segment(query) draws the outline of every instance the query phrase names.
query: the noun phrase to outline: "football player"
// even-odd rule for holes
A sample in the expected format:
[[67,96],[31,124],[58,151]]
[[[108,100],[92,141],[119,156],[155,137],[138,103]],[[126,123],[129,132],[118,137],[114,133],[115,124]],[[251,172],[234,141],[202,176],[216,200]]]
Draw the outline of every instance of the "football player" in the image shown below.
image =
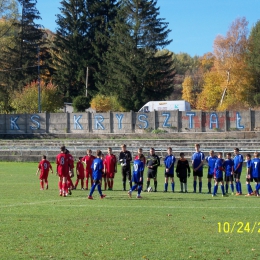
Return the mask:
[[137,187],[138,192],[137,197],[138,199],[142,198],[141,195],[142,188],[143,182],[143,173],[144,169],[143,158],[144,156],[141,154],[139,154],[138,157],[138,159],[134,160],[133,169],[132,183],[133,181],[134,183],[134,184],[130,190],[128,191],[128,195],[131,199],[132,195],[132,193]]

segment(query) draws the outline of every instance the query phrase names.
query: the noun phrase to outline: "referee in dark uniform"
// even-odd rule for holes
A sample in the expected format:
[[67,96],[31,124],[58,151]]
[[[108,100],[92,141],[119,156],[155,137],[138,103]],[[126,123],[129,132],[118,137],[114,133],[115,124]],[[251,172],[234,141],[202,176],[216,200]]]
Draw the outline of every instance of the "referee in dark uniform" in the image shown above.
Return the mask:
[[149,186],[150,186],[150,179],[153,179],[154,181],[154,191],[157,192],[157,169],[160,164],[160,159],[155,153],[155,152],[154,148],[150,148],[150,153],[147,158],[146,163],[148,169],[147,174],[147,186],[145,191],[147,191]]
[[126,179],[127,177],[129,182],[130,188],[130,189],[132,188],[131,173],[131,167],[130,162],[132,161],[132,157],[131,153],[127,150],[126,151],[126,146],[124,143],[122,146],[121,144],[121,149],[122,149],[119,155],[119,161],[121,165],[122,180],[123,184],[123,190],[126,191]]

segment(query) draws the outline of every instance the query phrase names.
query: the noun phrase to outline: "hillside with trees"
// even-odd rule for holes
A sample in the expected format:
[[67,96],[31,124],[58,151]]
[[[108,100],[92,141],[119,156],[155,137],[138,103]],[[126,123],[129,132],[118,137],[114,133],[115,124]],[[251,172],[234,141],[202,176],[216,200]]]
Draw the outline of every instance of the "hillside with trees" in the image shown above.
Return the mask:
[[57,32],[53,33],[40,24],[41,17],[40,12],[36,7],[36,0],[0,0],[0,113],[39,112],[38,104],[39,96],[42,103],[42,111],[58,112],[65,102],[73,103],[79,112],[91,106],[98,111],[113,110],[117,109],[124,111],[132,110],[137,111],[142,105],[151,100],[165,100],[184,99],[190,102],[193,109],[222,111],[228,109],[240,109],[257,108],[260,104],[259,84],[260,80],[260,69],[259,50],[260,35],[259,30],[260,22],[256,23],[249,32],[248,23],[245,17],[237,18],[229,27],[225,36],[219,34],[214,40],[212,53],[206,53],[202,56],[191,57],[188,53],[174,53],[166,48],[173,39],[169,39],[170,27],[166,20],[160,17],[160,8],[156,0],[107,0],[103,1],[95,0],[64,0],[60,2],[60,14],[57,14]]

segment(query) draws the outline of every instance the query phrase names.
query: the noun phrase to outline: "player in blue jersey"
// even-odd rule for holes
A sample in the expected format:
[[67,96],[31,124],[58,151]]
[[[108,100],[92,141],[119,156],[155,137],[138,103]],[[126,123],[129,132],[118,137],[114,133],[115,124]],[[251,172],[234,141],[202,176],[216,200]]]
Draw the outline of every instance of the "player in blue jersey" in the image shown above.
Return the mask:
[[193,184],[194,190],[193,192],[196,193],[197,181],[197,176],[199,180],[199,190],[200,194],[202,190],[202,185],[203,169],[203,165],[205,157],[203,152],[200,151],[200,146],[199,144],[195,144],[195,148],[196,152],[192,155],[192,163],[194,180]]
[[208,181],[208,194],[211,194],[211,189],[212,185],[211,182],[214,174],[214,170],[216,159],[217,161],[217,156],[214,155],[214,151],[212,149],[209,153],[209,157],[208,155],[205,160],[207,161],[208,165],[208,177],[207,175]]
[[251,154],[246,154],[246,165],[247,169],[246,180],[246,184],[248,193],[244,196],[253,196],[254,194],[254,192],[253,191],[250,183],[254,182],[253,181],[252,174],[252,165]]
[[170,177],[171,183],[172,192],[174,192],[174,188],[175,184],[174,181],[174,164],[176,160],[174,155],[172,153],[172,149],[173,148],[169,147],[167,149],[167,155],[164,160],[165,168],[165,177],[164,192],[167,192],[168,188],[168,180]]
[[131,199],[132,195],[132,193],[137,187],[138,195],[137,193],[137,198],[142,198],[141,195],[142,188],[143,182],[143,178],[144,164],[143,162],[144,158],[143,154],[138,154],[138,159],[136,159],[134,160],[133,169],[132,182],[134,182],[134,184],[130,190],[128,191],[128,195]]
[[223,198],[225,195],[226,197],[224,190],[223,169],[224,171],[223,165],[224,167],[224,159],[221,157],[223,156],[222,152],[219,152],[218,155],[218,159],[216,161],[214,170],[215,178],[215,183],[214,190],[212,194],[212,197],[216,196],[217,191],[218,187],[218,184],[221,183],[221,189]]
[[93,199],[92,194],[94,193],[96,186],[98,189],[98,191],[100,195],[101,200],[102,199],[107,195],[102,194],[101,186],[103,169],[103,162],[101,158],[102,158],[102,152],[99,150],[98,149],[96,153],[96,157],[93,161],[91,168],[92,168],[93,184],[90,190],[90,192],[88,198],[89,199]]
[[256,190],[254,192],[255,195],[258,196],[259,196],[260,183],[260,164],[259,153],[257,152],[254,153],[254,158],[252,159],[251,170],[251,174],[250,178],[251,176],[255,182],[256,187],[255,185]]
[[239,149],[237,148],[235,148],[234,151],[234,176],[236,183],[236,195],[242,195],[242,188],[240,180],[242,170],[243,162],[243,158],[242,154],[239,153]]
[[234,181],[233,177],[234,167],[234,162],[232,158],[231,157],[231,153],[227,153],[226,155],[226,159],[224,163],[225,175],[225,190],[227,194],[228,192],[229,182],[230,184],[232,195],[234,194],[234,186],[233,181]]

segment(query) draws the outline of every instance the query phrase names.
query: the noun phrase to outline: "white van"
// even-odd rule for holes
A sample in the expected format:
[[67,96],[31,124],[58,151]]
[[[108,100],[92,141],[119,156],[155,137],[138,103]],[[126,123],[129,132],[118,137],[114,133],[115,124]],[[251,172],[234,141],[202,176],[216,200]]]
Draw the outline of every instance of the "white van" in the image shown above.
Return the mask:
[[174,100],[172,101],[151,101],[145,104],[139,111],[140,112],[145,112],[162,111],[173,110],[186,111],[190,111],[191,109],[190,103],[184,100]]

